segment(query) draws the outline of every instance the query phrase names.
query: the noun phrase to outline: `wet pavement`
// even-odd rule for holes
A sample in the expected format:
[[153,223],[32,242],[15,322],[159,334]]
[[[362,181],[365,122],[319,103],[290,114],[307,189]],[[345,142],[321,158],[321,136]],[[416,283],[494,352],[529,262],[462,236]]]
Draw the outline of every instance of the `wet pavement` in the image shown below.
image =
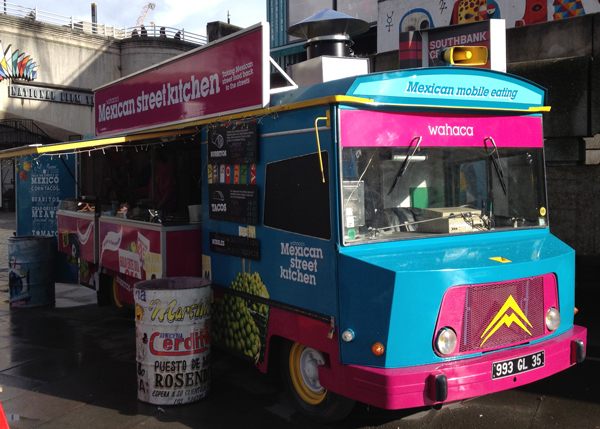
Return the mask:
[[[211,392],[206,398],[195,403],[178,406],[157,406],[138,401],[134,318],[117,316],[112,308],[97,307],[95,291],[73,284],[56,283],[56,305],[52,307],[9,309],[7,240],[15,230],[14,213],[0,212],[0,369],[1,403],[11,428],[242,428],[323,428],[298,413],[290,402],[278,378],[261,374],[250,363],[213,349],[211,365]],[[520,388],[445,406],[440,409],[429,408],[397,411],[386,411],[358,404],[350,416],[334,427],[353,428],[498,428],[522,428],[571,427],[600,429],[600,333],[597,306],[600,288],[591,275],[578,286],[576,303],[580,309],[576,322],[589,328],[588,359],[583,363],[547,379]]]

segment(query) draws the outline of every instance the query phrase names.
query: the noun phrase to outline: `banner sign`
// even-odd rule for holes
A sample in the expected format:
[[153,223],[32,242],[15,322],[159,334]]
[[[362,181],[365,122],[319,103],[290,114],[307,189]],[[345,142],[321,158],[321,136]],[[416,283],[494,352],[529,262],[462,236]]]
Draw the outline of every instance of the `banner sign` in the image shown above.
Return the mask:
[[210,163],[217,164],[248,164],[258,162],[257,157],[258,150],[257,145],[257,127],[255,122],[239,125],[231,124],[210,129],[208,135],[208,158]]
[[379,102],[389,102],[433,106],[450,106],[513,109],[529,110],[530,107],[544,106],[546,94],[546,90],[530,81],[503,73],[463,67],[448,67],[444,68],[424,68],[417,74],[408,70],[391,73],[385,81],[378,80],[377,75],[373,76],[368,75],[358,77],[347,92],[348,96],[366,97],[373,98]]
[[209,209],[209,218],[212,219],[254,225],[258,225],[258,189],[257,185],[212,184],[209,187],[210,202]]
[[265,107],[269,101],[269,58],[268,23],[262,23],[198,48],[145,70],[95,90],[95,125],[96,137],[183,123],[202,118],[207,118]]
[[211,232],[210,235],[210,249],[212,252],[259,261],[260,259],[260,252],[259,241],[260,240],[248,237],[223,234]]
[[101,266],[137,279],[146,280],[157,278],[162,278],[163,272],[162,268],[161,235],[160,231],[136,227],[104,221],[101,218],[99,229],[99,260]]

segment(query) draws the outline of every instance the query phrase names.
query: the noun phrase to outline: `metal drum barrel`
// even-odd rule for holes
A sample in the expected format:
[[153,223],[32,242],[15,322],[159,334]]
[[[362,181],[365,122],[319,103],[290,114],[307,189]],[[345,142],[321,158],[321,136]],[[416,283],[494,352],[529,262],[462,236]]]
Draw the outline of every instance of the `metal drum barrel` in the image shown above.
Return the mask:
[[210,356],[210,313],[211,291],[210,282],[206,279],[194,277],[175,277],[162,279],[149,280],[136,283],[134,287],[136,330],[136,348],[138,400],[159,405],[172,405],[189,403],[203,398],[208,394],[210,387],[209,360]]
[[10,307],[31,307],[55,304],[55,270],[57,246],[56,238],[49,236],[21,236],[19,237],[10,237],[8,241],[9,275],[9,297]]

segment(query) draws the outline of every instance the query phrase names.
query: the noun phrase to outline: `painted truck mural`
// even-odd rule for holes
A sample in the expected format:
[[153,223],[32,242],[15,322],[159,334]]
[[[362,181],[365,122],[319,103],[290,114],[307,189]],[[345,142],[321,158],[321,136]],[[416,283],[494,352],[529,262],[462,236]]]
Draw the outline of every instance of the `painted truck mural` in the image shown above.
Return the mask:
[[398,33],[451,25],[483,21],[490,19],[505,19],[507,28],[516,27],[572,17],[579,16],[600,11],[600,3],[596,0],[449,0],[389,0],[378,3],[378,41],[377,52],[384,52],[398,49]]

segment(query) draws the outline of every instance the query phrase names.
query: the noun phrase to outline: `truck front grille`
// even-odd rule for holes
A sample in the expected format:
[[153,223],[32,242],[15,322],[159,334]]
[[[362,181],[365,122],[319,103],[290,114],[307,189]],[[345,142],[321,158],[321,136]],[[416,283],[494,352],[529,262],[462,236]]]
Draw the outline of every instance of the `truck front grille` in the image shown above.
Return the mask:
[[460,353],[487,350],[528,341],[545,334],[544,316],[544,277],[554,278],[552,276],[537,277],[506,282],[467,286],[465,292],[465,304],[462,327],[463,331],[459,334],[460,340]]

